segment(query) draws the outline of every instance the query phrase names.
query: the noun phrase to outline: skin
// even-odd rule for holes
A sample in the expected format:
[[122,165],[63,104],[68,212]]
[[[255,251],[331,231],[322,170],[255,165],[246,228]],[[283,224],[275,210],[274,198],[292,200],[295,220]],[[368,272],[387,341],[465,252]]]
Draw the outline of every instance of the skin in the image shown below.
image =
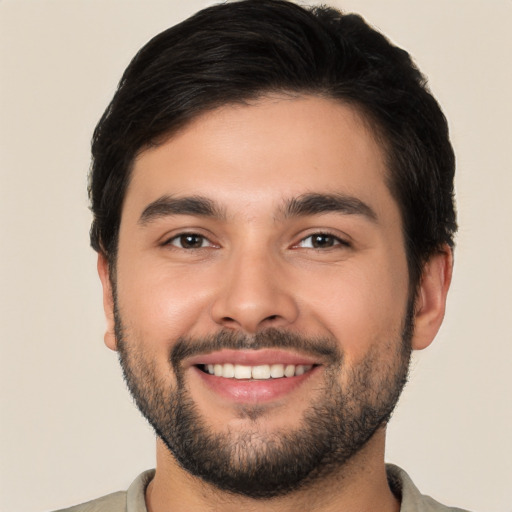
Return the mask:
[[[378,354],[384,372],[394,364],[408,298],[408,273],[399,208],[387,188],[384,154],[356,110],[335,100],[305,96],[292,98],[275,96],[260,99],[248,105],[228,105],[199,117],[163,144],[142,152],[136,160],[122,211],[116,271],[118,304],[127,339],[138,347],[153,364],[157,373],[167,387],[176,385],[176,377],[169,364],[169,354],[180,335],[198,338],[226,329],[253,334],[270,326],[310,336],[335,338],[344,356],[344,368],[337,377],[342,387],[349,372],[371,354]],[[149,512],[200,510],[295,510],[307,506],[308,510],[399,511],[399,504],[387,485],[384,462],[385,428],[381,428],[339,471],[302,490],[271,500],[254,500],[224,493],[190,475],[179,466],[161,440],[157,441],[157,473],[146,493]],[[419,350],[429,345],[441,325],[452,268],[451,251],[446,247],[426,264],[416,301],[412,347]],[[198,410],[214,432],[242,433],[254,425],[250,417],[239,414],[239,405],[209,389],[191,367],[184,372],[185,383]],[[306,410],[321,395],[322,366],[293,391],[272,401],[256,424],[262,433],[297,428]],[[297,216],[282,215],[283,203],[308,193],[341,194],[355,198],[369,207],[376,218],[360,213],[328,212]],[[223,218],[198,215],[163,215],[141,223],[141,216],[147,206],[164,196],[203,196],[215,202],[223,213]],[[104,305],[108,323],[105,339],[107,346],[116,350],[112,291],[106,259],[100,254],[98,268],[104,291]],[[201,249],[181,248],[179,234],[194,233],[204,236]],[[331,235],[331,247],[312,248],[310,236],[318,232]]]

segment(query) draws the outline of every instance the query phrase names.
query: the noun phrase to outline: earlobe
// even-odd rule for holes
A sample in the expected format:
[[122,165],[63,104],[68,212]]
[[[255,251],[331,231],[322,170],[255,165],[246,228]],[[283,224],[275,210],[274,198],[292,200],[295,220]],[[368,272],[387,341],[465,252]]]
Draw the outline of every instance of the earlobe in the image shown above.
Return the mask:
[[105,345],[112,350],[117,350],[117,342],[115,334],[114,303],[113,291],[109,271],[109,265],[105,255],[99,253],[98,255],[97,268],[103,290],[103,304],[107,325],[104,337]]
[[420,286],[416,299],[414,319],[414,333],[412,341],[412,348],[415,350],[421,350],[430,345],[437,333],[440,327],[444,317],[448,290],[450,286],[452,276],[453,260],[453,254],[451,248],[446,245],[441,251],[433,255],[425,265],[423,271]]

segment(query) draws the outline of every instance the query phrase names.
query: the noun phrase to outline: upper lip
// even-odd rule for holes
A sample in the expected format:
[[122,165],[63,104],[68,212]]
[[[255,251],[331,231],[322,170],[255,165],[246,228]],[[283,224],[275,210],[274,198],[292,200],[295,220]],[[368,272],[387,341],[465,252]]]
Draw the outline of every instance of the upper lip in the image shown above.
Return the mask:
[[191,357],[187,362],[187,366],[195,366],[205,364],[224,364],[228,363],[249,366],[270,365],[274,364],[293,365],[315,365],[320,363],[310,356],[305,356],[288,350],[274,349],[246,350],[223,349],[223,350]]

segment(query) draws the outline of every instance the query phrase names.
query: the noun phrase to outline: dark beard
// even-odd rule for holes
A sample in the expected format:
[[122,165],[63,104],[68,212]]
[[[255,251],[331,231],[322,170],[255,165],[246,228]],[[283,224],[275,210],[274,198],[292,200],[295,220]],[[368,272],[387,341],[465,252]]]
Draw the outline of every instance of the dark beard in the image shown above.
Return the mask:
[[[145,354],[130,345],[124,335],[121,321],[116,308],[116,333],[120,360],[125,379],[137,405],[174,457],[185,470],[222,490],[252,498],[272,498],[306,486],[320,478],[337,472],[388,421],[406,382],[411,351],[412,323],[412,307],[408,307],[401,338],[386,344],[396,354],[389,367],[383,366],[380,350],[370,351],[362,362],[350,370],[347,387],[343,390],[338,381],[339,373],[343,366],[343,357],[338,351],[336,339],[309,339],[275,329],[266,330],[252,337],[229,331],[223,331],[207,339],[195,340],[182,338],[176,342],[169,361],[176,375],[176,387],[169,388],[157,375],[155,363],[144,358]],[[268,409],[260,405],[239,407],[238,414],[252,421],[253,429],[240,433],[213,433],[191,398],[184,381],[181,363],[185,357],[222,348],[262,348],[266,347],[295,348],[331,361],[323,367],[324,379],[321,398],[311,405],[304,415],[299,428],[293,430],[262,433],[258,428],[257,420],[263,421]]]

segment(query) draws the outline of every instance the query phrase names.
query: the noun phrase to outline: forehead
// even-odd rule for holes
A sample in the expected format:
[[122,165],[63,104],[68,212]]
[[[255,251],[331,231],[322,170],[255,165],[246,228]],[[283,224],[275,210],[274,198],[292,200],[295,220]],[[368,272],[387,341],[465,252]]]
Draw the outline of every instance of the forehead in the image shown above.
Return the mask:
[[227,105],[199,116],[180,131],[158,146],[143,151],[135,160],[125,200],[123,215],[140,215],[148,204],[165,195],[211,197],[228,211],[248,214],[254,205],[254,212],[279,209],[283,202],[306,193],[338,193],[355,197],[374,206],[376,211],[384,210],[394,203],[386,185],[387,172],[384,152],[368,127],[368,123],[355,108],[335,100],[309,96],[293,97],[278,96],[263,98],[245,105]]

